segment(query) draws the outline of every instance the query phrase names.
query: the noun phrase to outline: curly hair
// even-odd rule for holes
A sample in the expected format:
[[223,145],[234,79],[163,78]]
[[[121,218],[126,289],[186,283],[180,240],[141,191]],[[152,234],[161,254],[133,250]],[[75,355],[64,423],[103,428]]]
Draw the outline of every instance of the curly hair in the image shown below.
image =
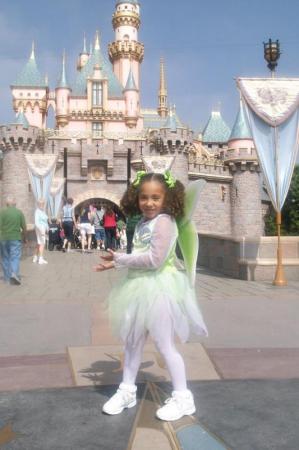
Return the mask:
[[122,197],[120,204],[121,208],[125,215],[130,216],[138,214],[142,214],[139,207],[139,196],[142,186],[145,182],[154,181],[161,183],[165,190],[165,196],[163,208],[161,212],[168,214],[176,219],[182,217],[184,213],[185,190],[184,185],[176,179],[175,186],[171,188],[167,185],[163,174],[147,173],[142,178],[139,185],[135,187],[132,183]]

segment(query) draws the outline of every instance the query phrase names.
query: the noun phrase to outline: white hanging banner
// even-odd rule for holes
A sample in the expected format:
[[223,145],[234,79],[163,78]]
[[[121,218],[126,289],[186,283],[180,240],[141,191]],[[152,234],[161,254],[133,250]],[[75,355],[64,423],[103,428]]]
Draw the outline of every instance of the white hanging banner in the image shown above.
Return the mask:
[[36,200],[40,199],[44,199],[47,204],[49,198],[50,192],[50,188],[54,174],[58,157],[58,155],[38,154],[25,154],[25,158],[27,163],[29,177],[33,191],[34,196]]
[[168,170],[170,170],[174,162],[175,157],[171,156],[152,156],[148,157],[146,156],[142,156],[142,160],[144,164],[145,168],[147,172],[162,173],[162,174],[166,172]]
[[299,79],[281,78],[237,78],[237,84],[246,102],[255,113],[264,121],[273,127],[278,126],[286,121],[298,107],[299,103]]
[[289,189],[299,145],[299,79],[261,78],[263,79],[249,78],[238,78],[237,84],[241,92],[244,104],[259,160],[263,173],[268,192],[276,211],[281,211]]
[[59,211],[60,209],[63,192],[64,185],[65,183],[65,179],[63,178],[54,178],[50,189],[49,203],[50,217],[53,218],[58,218]]

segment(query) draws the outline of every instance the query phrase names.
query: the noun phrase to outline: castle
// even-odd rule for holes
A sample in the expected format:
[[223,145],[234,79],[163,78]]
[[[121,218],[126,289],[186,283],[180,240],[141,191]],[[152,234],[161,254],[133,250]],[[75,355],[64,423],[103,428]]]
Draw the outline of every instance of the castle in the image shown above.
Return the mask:
[[[143,166],[142,157],[173,156],[174,160],[172,167],[173,175],[186,184],[192,180],[201,178],[207,181],[194,216],[199,233],[206,236],[211,235],[224,240],[260,239],[264,232],[263,217],[268,200],[264,195],[256,152],[241,103],[232,131],[225,123],[219,111],[213,111],[202,133],[195,136],[192,130],[181,121],[174,107],[169,107],[168,100],[165,64],[160,60],[160,80],[156,109],[145,109],[140,104],[140,86],[141,68],[144,55],[144,45],[139,41],[138,34],[140,26],[140,3],[136,0],[117,0],[112,18],[115,40],[108,45],[108,59],[101,46],[98,32],[92,49],[87,51],[85,38],[82,51],[78,57],[76,78],[72,86],[68,81],[64,54],[62,60],[61,75],[54,91],[50,91],[47,79],[41,76],[37,66],[34,45],[29,59],[11,87],[13,106],[16,116],[14,123],[0,127],[0,148],[2,152],[0,190],[2,199],[12,193],[17,199],[18,206],[25,212],[28,223],[33,222],[34,199],[30,185],[25,154],[57,155],[56,175],[66,179],[65,194],[74,199],[75,207],[80,207],[81,203],[97,199],[105,199],[117,205],[127,185],[128,149],[131,149],[131,179]],[[47,116],[50,108],[54,109],[56,125],[54,129],[47,129]],[[215,266],[223,264],[218,257]]]

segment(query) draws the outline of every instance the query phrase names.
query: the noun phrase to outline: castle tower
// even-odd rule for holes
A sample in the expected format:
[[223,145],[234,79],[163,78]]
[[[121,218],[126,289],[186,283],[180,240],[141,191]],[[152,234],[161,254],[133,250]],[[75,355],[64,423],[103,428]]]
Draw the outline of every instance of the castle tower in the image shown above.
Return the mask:
[[263,235],[263,226],[261,204],[261,184],[257,157],[252,138],[247,122],[242,102],[240,100],[240,108],[234,125],[228,141],[228,149],[224,156],[224,163],[228,166],[233,177],[233,181],[231,185],[231,202],[232,208],[231,212],[232,222],[232,232],[233,236],[255,237]]
[[125,121],[127,126],[130,128],[136,127],[137,122],[139,114],[139,92],[136,86],[132,69],[131,67],[129,74],[127,82],[125,87],[124,92],[126,107]]
[[117,0],[115,14],[114,12],[112,22],[115,33],[115,41],[109,44],[109,57],[112,64],[113,64],[113,71],[124,88],[127,82],[130,70],[132,68],[135,82],[138,90],[140,89],[140,65],[143,59],[144,53],[144,45],[138,41],[138,32],[140,25],[140,8],[137,0]]
[[63,53],[62,67],[61,76],[57,86],[55,90],[56,94],[55,98],[56,104],[56,124],[58,128],[66,126],[68,124],[69,104],[69,98],[71,90],[67,82],[66,76],[65,61],[65,53]]
[[158,108],[157,110],[159,115],[164,118],[166,117],[168,113],[167,102],[167,91],[165,75],[164,62],[163,58],[161,58],[160,63],[160,83],[158,97]]
[[186,186],[189,181],[188,176],[189,164],[188,166],[189,150],[193,140],[193,133],[179,121],[174,106],[170,108],[169,114],[163,125],[161,127],[157,142],[157,149],[161,155],[171,156],[175,157],[171,170],[174,176],[182,182]]
[[90,55],[92,52],[92,47],[89,55],[88,51],[87,53],[86,36],[84,35],[83,45],[83,49],[79,56],[77,64],[77,68],[80,72],[82,69],[86,64],[88,60]]
[[44,78],[41,75],[37,67],[35,56],[34,42],[33,44],[30,57],[14,84],[11,85],[11,89],[13,98],[13,107],[16,113],[23,111],[30,125],[36,126],[40,128],[46,128],[46,122],[47,106],[49,91],[48,84]]
[[8,126],[0,126],[0,149],[3,153],[2,168],[2,191],[0,197],[0,206],[4,206],[3,203],[8,196],[16,197],[17,205],[23,212],[28,224],[33,224],[34,198],[32,193],[28,174],[27,165],[24,154],[28,152],[32,153],[42,151],[44,144],[44,138],[43,131],[36,127],[30,126],[23,112],[20,111],[13,123]]

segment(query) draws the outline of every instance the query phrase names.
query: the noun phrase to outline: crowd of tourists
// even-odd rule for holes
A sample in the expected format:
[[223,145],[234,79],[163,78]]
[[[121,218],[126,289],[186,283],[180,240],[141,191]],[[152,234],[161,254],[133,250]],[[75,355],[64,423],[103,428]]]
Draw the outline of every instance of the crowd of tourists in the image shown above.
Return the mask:
[[[57,250],[63,252],[72,252],[76,250],[85,254],[97,250],[106,250],[110,249],[114,251],[119,249],[128,253],[132,253],[132,243],[134,230],[140,216],[125,217],[116,209],[112,203],[106,202],[84,204],[81,209],[75,211],[72,198],[68,198],[62,208],[60,218],[49,218],[46,212],[46,205],[43,199],[37,200],[34,216],[34,227],[36,242],[32,261],[37,264],[44,265],[49,263],[44,256],[45,249],[50,251]],[[0,212],[0,241],[1,261],[5,283],[12,284],[21,284],[19,268],[23,242],[27,241],[26,232],[26,224],[24,214],[17,208],[15,198],[6,198],[6,205]]]
[[68,198],[62,209],[62,213],[60,221],[52,220],[49,226],[49,240],[48,247],[50,251],[55,248],[60,249],[64,252],[69,252],[75,249],[80,249],[83,253],[92,251],[94,249],[98,250],[117,249],[127,249],[126,223],[123,217],[118,214],[110,203],[99,203],[98,205],[94,203],[85,204],[76,215],[73,205],[73,198]]

